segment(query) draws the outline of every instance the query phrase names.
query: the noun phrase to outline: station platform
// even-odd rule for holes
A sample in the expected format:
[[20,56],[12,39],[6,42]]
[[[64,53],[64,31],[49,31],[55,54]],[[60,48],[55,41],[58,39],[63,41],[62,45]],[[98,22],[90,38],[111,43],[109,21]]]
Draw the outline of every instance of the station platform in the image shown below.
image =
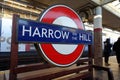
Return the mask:
[[[113,76],[114,76],[114,80],[120,80],[120,67],[118,65],[116,60],[116,56],[112,56],[109,59],[110,66],[105,66],[104,64],[103,66],[108,67],[112,70],[113,73]],[[97,71],[96,72],[94,71],[94,76],[96,78],[96,80],[108,80],[107,73],[105,71]],[[5,71],[0,71],[0,80],[8,80],[9,77],[9,70],[5,70]],[[56,80],[62,80],[62,79],[56,79]],[[98,74],[98,75],[95,74]],[[98,76],[98,75],[100,75]],[[104,58],[103,58],[104,59]],[[74,66],[73,66],[74,67]],[[57,70],[57,69],[56,69]],[[101,76],[102,76],[102,77]],[[100,77],[100,78],[99,78]]]
[[[111,69],[111,71],[113,72],[113,77],[114,77],[114,80],[120,80],[120,68],[117,62],[117,63],[116,56],[111,56],[109,57],[109,64],[111,64],[109,66],[105,66],[105,63],[103,62],[103,66],[107,67]],[[98,74],[99,75],[99,73],[101,78],[98,79],[96,80],[109,80],[108,77],[106,77],[107,76],[107,73],[105,71],[101,71],[97,73],[94,73],[94,75],[96,77],[99,77],[95,75]],[[103,61],[105,61],[103,60]],[[104,58],[103,58],[104,59]],[[102,74],[101,73],[102,73]],[[102,76],[102,77],[101,76]]]
[[[110,66],[106,66],[108,67],[112,70],[114,78],[114,80],[120,80],[120,68],[117,62],[116,57],[117,56],[111,56],[109,59]],[[104,64],[104,66],[105,66],[105,65]],[[105,78],[105,80],[106,80],[106,79]]]

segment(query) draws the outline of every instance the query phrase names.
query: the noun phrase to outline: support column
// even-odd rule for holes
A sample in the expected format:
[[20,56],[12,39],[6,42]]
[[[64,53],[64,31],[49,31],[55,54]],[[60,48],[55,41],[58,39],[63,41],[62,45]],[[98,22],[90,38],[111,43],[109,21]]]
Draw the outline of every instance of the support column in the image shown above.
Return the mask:
[[103,65],[102,54],[103,54],[102,51],[102,7],[99,6],[95,8],[97,9],[94,11],[96,11],[96,15],[94,17],[94,64],[97,65],[102,66]]

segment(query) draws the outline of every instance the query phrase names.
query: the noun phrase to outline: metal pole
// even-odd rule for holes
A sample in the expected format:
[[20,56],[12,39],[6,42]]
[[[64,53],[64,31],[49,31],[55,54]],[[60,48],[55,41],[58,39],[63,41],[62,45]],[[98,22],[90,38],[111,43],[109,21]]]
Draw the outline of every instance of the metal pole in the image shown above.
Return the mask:
[[[97,8],[96,6],[96,15],[94,17],[94,64],[100,66],[104,65],[103,64],[102,55],[102,7],[98,6]],[[102,73],[101,75],[102,71],[99,71],[95,70],[95,75],[98,79],[102,79],[102,75],[103,77]]]
[[102,56],[102,8],[103,7],[99,6],[97,7],[96,8],[96,15],[94,17],[94,64],[97,65],[102,66],[103,65]]
[[18,43],[16,43],[16,32],[17,34],[16,30],[17,26],[16,28],[17,25],[16,20],[17,22],[17,18],[20,16],[16,15],[13,15],[12,29],[12,34],[11,47],[10,61],[10,69],[9,80],[16,80],[17,76],[17,73],[16,75],[14,71],[16,70],[13,70],[17,67],[18,63]]

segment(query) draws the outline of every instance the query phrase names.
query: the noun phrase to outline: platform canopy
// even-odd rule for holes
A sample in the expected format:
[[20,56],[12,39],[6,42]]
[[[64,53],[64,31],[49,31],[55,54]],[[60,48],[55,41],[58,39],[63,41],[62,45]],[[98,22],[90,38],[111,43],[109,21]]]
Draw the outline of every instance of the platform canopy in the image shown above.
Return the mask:
[[[88,21],[89,23],[93,23],[93,18],[95,14],[95,8],[98,6],[102,6],[103,10],[102,8],[103,15],[102,18],[103,16],[102,24],[103,22],[103,27],[110,28],[108,29],[116,30],[120,32],[120,0],[0,0],[0,7],[2,7],[2,8],[10,10],[11,13],[11,11],[16,12],[16,11],[20,13],[21,13],[21,12],[25,14],[31,14],[35,16],[39,16],[40,13],[41,12],[45,9],[49,7],[48,6],[55,4],[64,4],[72,8],[79,14],[83,21],[84,22]],[[22,3],[21,5],[20,3],[19,6],[15,7],[13,6],[19,5],[17,4],[19,3],[17,2]],[[23,8],[19,9],[16,8],[21,7],[23,7],[24,6],[24,10]],[[35,9],[39,10],[40,12],[37,11],[37,14],[35,10]],[[15,4],[16,5],[12,6],[11,5]],[[26,5],[22,5],[22,4],[24,4]],[[26,10],[27,7],[27,12]],[[30,10],[31,8],[31,12]]]
[[[39,6],[44,9],[48,7],[49,5],[58,4],[64,4],[69,6],[78,12],[79,15],[80,13],[81,17],[85,18],[84,17],[86,18],[85,21],[93,22],[93,17],[95,13],[94,8],[100,5],[101,5],[103,9],[103,27],[110,28],[110,29],[120,31],[120,13],[116,11],[120,11],[120,8],[119,8],[115,11],[113,7],[114,7],[116,6],[110,5],[115,1],[117,0],[27,0],[30,1],[33,5],[38,6]],[[118,0],[116,1],[120,2]],[[23,0],[18,0],[21,1]]]

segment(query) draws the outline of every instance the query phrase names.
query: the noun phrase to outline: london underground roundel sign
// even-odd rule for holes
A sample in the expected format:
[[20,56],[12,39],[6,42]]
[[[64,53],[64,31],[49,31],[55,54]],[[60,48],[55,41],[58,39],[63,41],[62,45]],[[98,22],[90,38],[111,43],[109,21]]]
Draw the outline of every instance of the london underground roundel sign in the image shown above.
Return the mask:
[[[40,48],[44,56],[48,61],[57,66],[67,66],[71,65],[77,61],[80,57],[83,51],[84,47],[84,45],[82,44],[56,44],[48,43],[50,44],[46,43],[41,43],[40,45],[39,43],[39,48]],[[55,24],[69,27],[73,28],[77,28],[79,29],[84,30],[83,24],[81,20],[74,10],[64,5],[55,5],[48,8],[48,9],[44,11],[40,17],[39,21],[42,22],[51,24]]]

